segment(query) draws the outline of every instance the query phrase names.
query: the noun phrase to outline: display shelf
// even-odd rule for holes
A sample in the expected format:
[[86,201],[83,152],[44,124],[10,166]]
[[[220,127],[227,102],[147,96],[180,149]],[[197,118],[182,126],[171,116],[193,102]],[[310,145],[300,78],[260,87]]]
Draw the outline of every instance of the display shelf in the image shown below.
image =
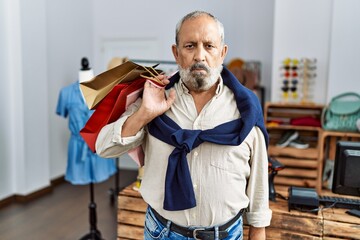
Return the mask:
[[312,147],[305,149],[297,149],[293,147],[287,147],[283,148],[275,146],[272,146],[270,145],[268,150],[270,155],[273,156],[279,157],[280,156],[291,156],[295,158],[301,158],[312,159],[317,158],[318,154],[318,149],[316,148],[310,148]]
[[272,126],[267,125],[267,128],[270,129],[278,129],[291,130],[289,129],[298,130],[303,130],[314,131],[318,131],[322,129],[318,127],[305,126],[301,126],[285,125]]
[[[274,180],[276,186],[290,186],[313,187],[320,191],[321,185],[319,173],[319,168],[323,167],[319,160],[319,148],[318,150],[320,136],[322,132],[322,128],[316,125],[312,126],[294,125],[291,123],[296,119],[307,118],[316,123],[320,123],[323,105],[309,104],[295,104],[291,103],[287,104],[283,103],[266,103],[264,111],[264,118],[268,133],[269,133],[269,146],[268,150],[269,156],[275,158],[283,164],[285,165],[285,168],[278,173]],[[289,146],[283,147],[276,146],[281,138],[287,131],[297,131],[303,142],[309,144],[308,148],[302,149]]]

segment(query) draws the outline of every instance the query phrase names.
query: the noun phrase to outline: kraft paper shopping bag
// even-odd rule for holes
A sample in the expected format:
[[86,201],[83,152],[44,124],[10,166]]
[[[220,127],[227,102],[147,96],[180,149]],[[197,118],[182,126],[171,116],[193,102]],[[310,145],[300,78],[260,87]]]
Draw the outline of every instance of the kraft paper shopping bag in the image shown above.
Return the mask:
[[[80,83],[80,87],[84,97],[87,105],[89,109],[95,109],[97,105],[117,84],[130,82],[140,77],[141,76],[149,78],[152,77],[153,82],[157,80],[156,76],[160,74],[161,71],[153,68],[157,66],[149,67],[143,66],[135,63],[131,61],[128,61],[118,66],[108,70],[96,76],[92,79],[88,81]],[[159,81],[158,85],[162,85],[161,81]]]

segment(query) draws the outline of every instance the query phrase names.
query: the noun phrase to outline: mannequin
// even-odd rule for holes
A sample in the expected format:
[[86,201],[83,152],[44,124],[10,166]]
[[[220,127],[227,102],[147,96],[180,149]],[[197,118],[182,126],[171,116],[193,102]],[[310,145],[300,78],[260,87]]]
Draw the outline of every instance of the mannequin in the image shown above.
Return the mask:
[[80,83],[91,80],[94,76],[93,70],[89,67],[89,62],[87,58],[85,57],[84,56],[81,60],[81,65],[82,67],[79,72],[79,81]]
[[90,183],[98,183],[106,180],[116,172],[115,161],[108,159],[101,158],[90,150],[80,135],[80,131],[85,125],[92,114],[94,110],[89,110],[83,98],[79,82],[90,80],[93,76],[93,72],[89,65],[89,60],[85,57],[81,59],[81,67],[77,81],[63,87],[60,91],[56,110],[56,114],[64,118],[68,118],[69,122],[68,126],[71,133],[68,145],[68,159],[65,179],[74,185],[86,185]]
[[94,110],[89,110],[82,95],[79,83],[93,79],[93,71],[89,66],[89,60],[85,57],[81,59],[81,68],[78,77],[78,81],[62,88],[59,95],[56,113],[60,116],[69,119],[69,129],[71,133],[68,145],[68,158],[65,179],[74,185],[89,185],[90,189],[89,217],[90,227],[90,232],[81,238],[81,240],[102,240],[101,234],[96,225],[97,221],[96,210],[96,204],[94,200],[94,184],[105,181],[117,171],[115,163],[115,159],[104,159],[93,153],[88,147],[80,135],[80,131],[85,125],[92,114]]

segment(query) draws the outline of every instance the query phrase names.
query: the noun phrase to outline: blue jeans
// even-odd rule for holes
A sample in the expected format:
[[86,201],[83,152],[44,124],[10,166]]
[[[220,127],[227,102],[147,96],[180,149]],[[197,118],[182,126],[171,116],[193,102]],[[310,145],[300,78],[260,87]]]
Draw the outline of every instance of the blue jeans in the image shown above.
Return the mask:
[[[144,238],[146,240],[190,240],[195,238],[188,238],[170,230],[169,227],[171,224],[171,222],[168,223],[168,226],[164,226],[161,222],[158,221],[148,206],[146,213],[145,219]],[[241,216],[239,219],[226,230],[229,235],[224,240],[243,240],[243,222]],[[217,229],[217,227],[214,228]]]

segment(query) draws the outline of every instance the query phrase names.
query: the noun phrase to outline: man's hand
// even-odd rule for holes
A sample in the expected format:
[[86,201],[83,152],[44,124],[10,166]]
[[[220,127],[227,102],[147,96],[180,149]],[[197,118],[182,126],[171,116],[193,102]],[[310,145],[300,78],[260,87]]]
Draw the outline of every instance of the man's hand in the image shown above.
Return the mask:
[[[149,118],[149,122],[156,117],[162,114],[168,110],[173,103],[175,99],[175,90],[171,88],[168,98],[166,98],[165,93],[165,89],[157,86],[153,84],[148,80],[144,85],[144,89],[142,99],[142,103],[139,110],[145,117]],[[169,83],[169,81],[167,77],[163,75],[159,75],[157,78],[162,81],[165,85]]]
[[251,226],[250,225],[249,232],[249,240],[265,240],[266,238],[266,234],[265,229],[264,227],[260,228],[255,227]]
[[[144,85],[144,87],[142,99],[142,103],[139,109],[125,121],[122,130],[122,137],[134,136],[139,130],[158,116],[162,114],[168,110],[175,100],[175,90],[171,89],[168,97],[166,97],[165,92],[165,88],[158,87],[147,81]],[[165,85],[169,83],[168,77],[159,74],[158,79],[162,81]]]

